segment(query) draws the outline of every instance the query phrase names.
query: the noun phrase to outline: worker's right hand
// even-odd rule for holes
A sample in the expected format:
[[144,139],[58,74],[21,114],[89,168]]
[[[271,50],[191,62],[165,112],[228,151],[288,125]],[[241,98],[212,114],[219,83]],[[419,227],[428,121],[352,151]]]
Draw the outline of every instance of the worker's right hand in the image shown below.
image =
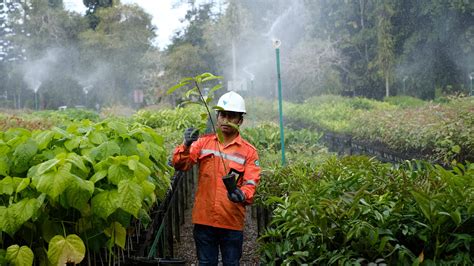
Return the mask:
[[187,147],[189,147],[192,143],[198,139],[199,134],[199,130],[192,127],[191,128],[187,128],[184,133],[184,145]]

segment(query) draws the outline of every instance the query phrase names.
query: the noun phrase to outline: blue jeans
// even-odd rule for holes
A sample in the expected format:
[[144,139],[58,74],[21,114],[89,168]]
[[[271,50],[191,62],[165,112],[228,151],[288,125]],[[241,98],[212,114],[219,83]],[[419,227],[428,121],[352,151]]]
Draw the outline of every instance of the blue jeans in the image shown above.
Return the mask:
[[243,232],[234,230],[219,228],[203,225],[195,224],[194,229],[194,237],[199,264],[200,265],[218,265],[218,259],[219,247],[221,252],[223,265],[239,265],[239,262],[242,255],[243,237]]

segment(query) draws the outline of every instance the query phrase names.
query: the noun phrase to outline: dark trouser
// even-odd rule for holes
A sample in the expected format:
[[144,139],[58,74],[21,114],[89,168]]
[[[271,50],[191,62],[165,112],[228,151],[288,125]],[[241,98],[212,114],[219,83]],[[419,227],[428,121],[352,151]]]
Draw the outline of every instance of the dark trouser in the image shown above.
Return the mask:
[[195,224],[194,229],[194,237],[199,264],[200,265],[218,265],[218,259],[219,247],[221,252],[223,265],[239,265],[239,261],[242,255],[243,236],[243,232],[234,230],[219,228],[203,225]]

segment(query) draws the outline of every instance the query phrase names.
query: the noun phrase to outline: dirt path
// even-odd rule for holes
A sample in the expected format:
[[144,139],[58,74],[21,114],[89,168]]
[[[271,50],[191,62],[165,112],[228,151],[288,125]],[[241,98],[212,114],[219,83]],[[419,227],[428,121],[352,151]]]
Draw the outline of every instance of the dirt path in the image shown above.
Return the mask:
[[[252,207],[247,207],[246,221],[245,223],[244,236],[243,253],[240,265],[248,266],[253,265],[258,265],[258,248],[256,238],[257,240],[257,228],[256,215],[252,216]],[[191,216],[192,208],[185,210],[185,224],[181,228],[181,236],[180,241],[177,245],[177,257],[186,260],[186,265],[198,265],[197,261],[194,241],[193,236],[193,225],[191,222]]]

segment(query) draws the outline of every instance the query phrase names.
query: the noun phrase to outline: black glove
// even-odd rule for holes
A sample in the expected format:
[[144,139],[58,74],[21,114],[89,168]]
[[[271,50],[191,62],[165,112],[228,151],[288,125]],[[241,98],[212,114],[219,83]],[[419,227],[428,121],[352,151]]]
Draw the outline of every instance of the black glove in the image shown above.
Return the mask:
[[243,193],[241,189],[237,188],[231,193],[228,193],[228,199],[235,203],[241,203],[245,201],[245,194]]
[[187,147],[189,147],[192,143],[198,139],[199,134],[199,130],[191,127],[192,128],[187,128],[184,133],[184,145]]

